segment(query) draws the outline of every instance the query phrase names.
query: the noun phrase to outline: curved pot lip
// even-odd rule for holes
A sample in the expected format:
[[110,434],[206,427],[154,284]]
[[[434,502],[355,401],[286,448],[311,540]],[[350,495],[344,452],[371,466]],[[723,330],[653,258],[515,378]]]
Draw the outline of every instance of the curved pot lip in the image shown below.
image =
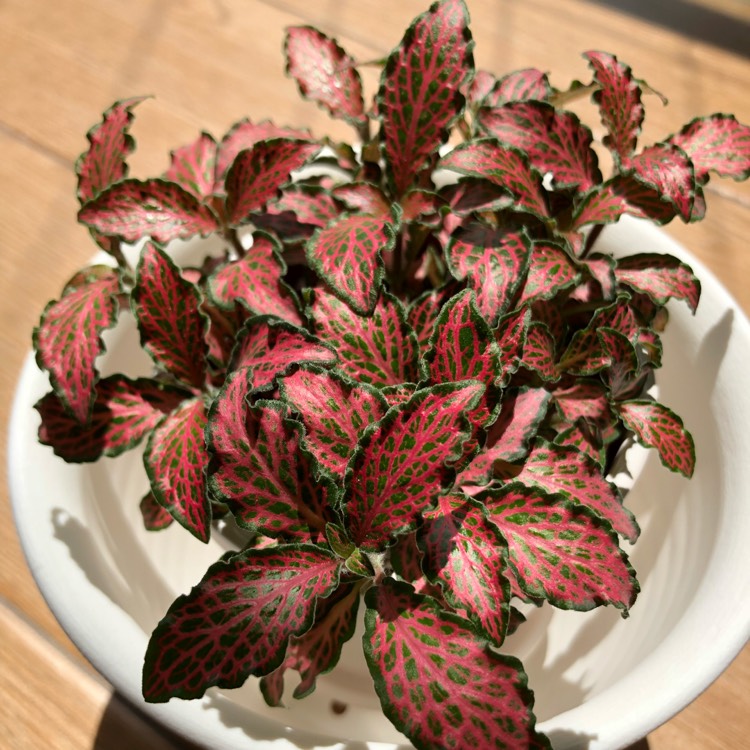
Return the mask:
[[[39,469],[30,461],[28,443],[36,443],[36,422],[29,418],[30,405],[35,399],[40,375],[30,354],[18,382],[9,427],[8,473],[12,508],[18,533],[33,576],[59,623],[88,659],[121,694],[146,713],[182,735],[210,747],[240,748],[249,746],[277,750],[293,750],[301,745],[345,749],[348,745],[301,730],[285,731],[283,723],[243,713],[236,723],[227,723],[206,701],[174,701],[161,705],[143,704],[140,692],[140,672],[147,636],[131,617],[88,580],[65,546],[53,544],[49,524],[39,523],[39,509],[30,502],[28,477]],[[731,499],[729,513],[723,506],[717,534],[720,541],[685,617],[651,656],[615,684],[576,707],[540,723],[538,728],[549,734],[556,748],[574,748],[586,739],[589,750],[615,749],[627,746],[660,725],[698,696],[726,667],[750,637],[750,581],[737,578],[728,582],[724,570],[750,570],[750,507],[747,489]],[[606,228],[608,244],[625,251],[634,236],[638,251],[646,244],[648,251],[667,252],[689,262],[702,282],[704,301],[731,312],[735,350],[750,350],[750,321],[712,273],[674,241],[650,224],[624,218],[619,225]],[[750,417],[750,388],[735,388],[738,433],[737,455],[750,455],[750,435],[742,433],[742,416]],[[250,719],[262,738],[250,738],[242,728],[242,719]],[[70,598],[71,591],[85,591],[86,610]],[[676,666],[682,664],[689,653],[692,667],[676,679]],[[386,750],[397,745],[367,741],[370,750]]]

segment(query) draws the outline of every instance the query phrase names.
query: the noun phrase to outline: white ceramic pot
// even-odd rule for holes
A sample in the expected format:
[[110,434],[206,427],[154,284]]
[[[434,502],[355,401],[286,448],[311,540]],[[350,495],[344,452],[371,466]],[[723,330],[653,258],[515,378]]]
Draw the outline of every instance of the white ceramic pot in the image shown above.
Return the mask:
[[[678,712],[717,677],[750,636],[750,496],[747,458],[750,454],[750,383],[747,375],[750,323],[714,277],[666,236],[649,225],[625,219],[603,233],[602,242],[616,253],[647,251],[672,253],[692,264],[704,287],[696,318],[681,304],[672,305],[663,368],[658,374],[661,401],[678,411],[696,439],[698,462],[694,478],[689,482],[665,470],[651,451],[627,500],[644,530],[631,555],[643,589],[627,621],[609,607],[587,614],[542,607],[506,646],[526,664],[541,728],[558,748],[615,749],[629,745]],[[137,503],[147,488],[138,453],[83,466],[65,464],[37,442],[38,419],[31,406],[48,388],[30,356],[19,381],[10,430],[10,484],[16,523],[31,569],[50,607],[77,646],[121,694],[172,729],[209,748],[284,750],[322,748],[385,750],[406,742],[382,715],[355,638],[346,646],[341,665],[320,680],[315,694],[284,709],[266,708],[254,680],[234,692],[213,689],[200,701],[145,705],[140,694],[141,667],[149,635],[175,597],[191,588],[223,550],[218,534],[206,547],[176,526],[156,534],[144,531]],[[110,336],[102,369],[138,374],[137,340],[133,331]],[[339,715],[330,710],[333,700],[345,701],[348,709]]]

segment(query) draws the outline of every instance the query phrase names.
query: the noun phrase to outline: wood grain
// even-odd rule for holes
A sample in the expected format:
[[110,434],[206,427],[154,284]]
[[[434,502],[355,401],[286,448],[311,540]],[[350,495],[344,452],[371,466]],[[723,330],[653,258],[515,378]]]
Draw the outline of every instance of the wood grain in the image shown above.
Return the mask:
[[[390,50],[411,18],[427,7],[427,0],[149,0],[4,0],[0,5],[0,92],[0,321],[0,419],[7,424],[14,384],[30,343],[30,333],[46,301],[58,295],[65,281],[95,250],[86,232],[76,224],[74,160],[85,147],[85,133],[114,99],[148,93],[155,97],[140,105],[134,133],[139,147],[131,160],[133,174],[140,177],[166,168],[168,150],[193,138],[202,128],[220,134],[245,115],[331,134],[334,138],[351,137],[346,125],[331,122],[321,110],[299,99],[293,82],[285,78],[280,54],[285,25],[311,22],[332,33],[359,59],[377,59]],[[729,110],[750,123],[750,58],[701,41],[700,28],[687,35],[618,11],[603,2],[536,0],[467,0],[473,19],[477,65],[499,72],[532,65],[553,72],[553,83],[561,86],[588,73],[580,52],[594,48],[614,52],[653,86],[670,94],[668,108],[650,96],[643,143],[659,140],[696,115]],[[119,700],[82,659],[56,622],[35,587],[15,536],[4,481],[0,502],[0,717],[4,731],[0,745],[14,750],[57,749],[184,748],[186,743],[164,734]],[[716,274],[747,312],[750,308],[750,184],[713,181],[708,188],[708,219],[690,228],[676,222],[666,228]],[[746,746],[750,725],[747,694],[750,683],[750,650],[746,649],[725,674],[691,706],[648,737],[651,750],[721,750]],[[747,5],[736,0],[693,0],[748,26]],[[377,87],[377,71],[368,67],[364,82],[370,96]],[[7,429],[0,431],[0,450],[7,450]]]

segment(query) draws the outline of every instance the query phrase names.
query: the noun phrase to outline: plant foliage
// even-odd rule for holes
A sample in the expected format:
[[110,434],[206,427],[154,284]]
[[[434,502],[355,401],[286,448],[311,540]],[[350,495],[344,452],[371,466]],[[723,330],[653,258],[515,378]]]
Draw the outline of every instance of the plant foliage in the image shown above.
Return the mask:
[[[532,693],[520,662],[501,653],[505,637],[521,620],[513,606],[520,600],[582,610],[609,603],[627,615],[640,587],[620,540],[636,541],[639,528],[609,475],[615,455],[632,439],[656,450],[665,467],[689,477],[694,471],[695,445],[678,415],[650,395],[669,300],[698,305],[701,286],[686,263],[639,249],[619,259],[596,252],[601,228],[627,214],[661,223],[702,219],[710,173],[741,180],[750,175],[750,129],[723,113],[699,118],[657,144],[640,145],[646,88],[625,64],[603,51],[585,52],[592,78],[560,91],[539,70],[525,69],[500,77],[475,69],[465,0],[440,0],[414,21],[384,64],[373,107],[368,109],[356,60],[323,32],[307,27],[288,29],[285,66],[303,96],[354,127],[359,147],[315,139],[307,131],[242,120],[220,139],[206,133],[173,152],[165,175],[142,180],[128,177],[129,132],[138,98],[116,102],[89,133],[90,146],[77,163],[79,218],[111,260],[82,269],[47,307],[33,336],[38,361],[53,389],[38,404],[41,440],[67,461],[94,461],[145,443],[144,464],[152,488],[140,504],[146,528],[161,529],[175,520],[204,543],[223,515],[248,531],[250,542],[213,564],[191,593],[175,601],[150,640],[143,675],[143,694],[150,701],[200,697],[210,686],[234,687],[255,675],[269,705],[283,702],[285,672],[300,672],[296,698],[313,692],[317,676],[334,668],[363,608],[365,656],[386,716],[419,748],[548,746],[535,729]],[[117,324],[130,309],[153,367],[152,377],[98,376],[103,333]],[[189,268],[175,261],[171,241],[212,234],[223,247]],[[567,104],[588,93],[598,108],[605,135],[600,143]],[[609,151],[612,170],[604,176],[599,156]],[[141,241],[136,264],[125,244]]]

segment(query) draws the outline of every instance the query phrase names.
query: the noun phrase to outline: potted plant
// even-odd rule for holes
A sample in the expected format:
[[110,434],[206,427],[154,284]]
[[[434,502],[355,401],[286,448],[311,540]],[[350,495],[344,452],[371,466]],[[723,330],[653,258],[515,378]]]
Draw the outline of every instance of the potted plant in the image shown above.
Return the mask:
[[[269,705],[282,703],[286,671],[300,672],[297,699],[313,692],[317,675],[333,670],[364,609],[364,654],[386,717],[419,748],[549,746],[535,728],[533,697],[520,661],[503,653],[504,638],[525,622],[518,603],[584,610],[611,604],[627,616],[640,588],[621,541],[636,542],[640,528],[611,478],[616,462],[633,439],[656,450],[666,468],[690,477],[695,459],[693,441],[679,417],[653,395],[668,300],[698,305],[701,285],[685,262],[640,248],[619,259],[598,252],[600,230],[627,214],[661,223],[702,219],[709,172],[739,180],[750,175],[750,129],[726,114],[699,118],[658,144],[638,147],[647,86],[610,53],[586,52],[592,79],[557,90],[538,69],[500,76],[474,69],[468,13],[462,0],[441,0],[417,18],[384,63],[375,101],[365,99],[356,63],[333,39],[310,27],[289,28],[285,49],[287,68],[303,95],[353,125],[354,146],[315,138],[308,132],[243,119],[219,140],[206,133],[173,153],[165,175],[144,181],[127,177],[131,122],[140,98],[116,102],[89,133],[90,146],[77,163],[80,219],[111,260],[83,268],[47,307],[33,336],[38,365],[49,374],[52,391],[39,401],[40,439],[68,462],[96,461],[145,443],[144,466],[152,488],[140,503],[145,526],[156,531],[176,522],[204,543],[221,518],[244,532],[240,548],[217,559],[190,593],[177,599],[154,632],[144,659],[143,696],[152,702],[201,697],[210,686],[237,687],[254,675]],[[151,377],[98,376],[102,337],[129,309],[154,368]],[[220,249],[180,268],[173,251],[180,240],[218,236]],[[591,95],[606,133],[600,145],[568,105]],[[606,179],[598,164],[612,162]]]

